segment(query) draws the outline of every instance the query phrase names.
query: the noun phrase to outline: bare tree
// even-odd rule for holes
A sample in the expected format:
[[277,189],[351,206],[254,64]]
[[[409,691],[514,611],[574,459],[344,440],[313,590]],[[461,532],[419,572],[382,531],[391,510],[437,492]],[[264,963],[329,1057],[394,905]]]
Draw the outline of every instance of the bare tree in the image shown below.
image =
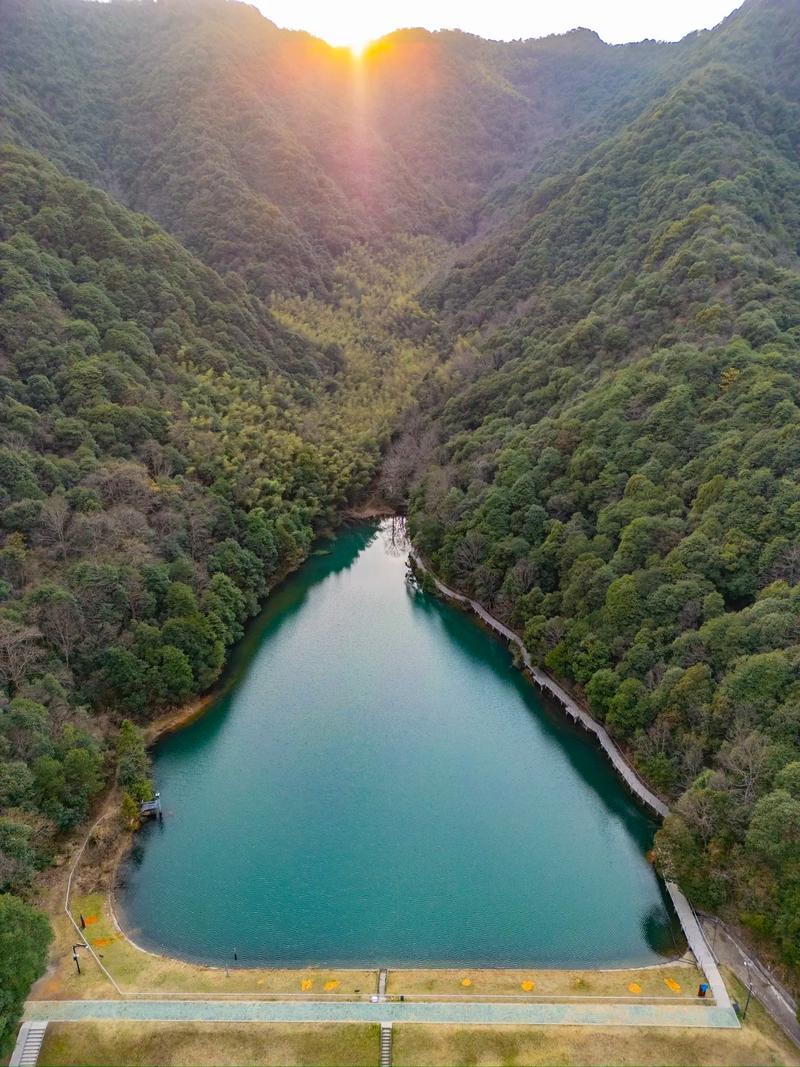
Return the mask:
[[154,478],[169,476],[172,472],[173,466],[171,459],[165,454],[164,450],[158,442],[151,438],[142,443],[140,451],[141,456]]
[[466,577],[470,575],[481,561],[486,550],[486,540],[482,533],[476,530],[469,530],[456,548],[454,562],[460,577]]
[[685,744],[682,754],[683,780],[686,785],[690,784],[699,774],[705,763],[705,756],[702,743],[698,739],[692,738]]
[[718,829],[719,816],[713,793],[707,789],[703,790],[690,790],[681,797],[677,805],[677,809],[687,822],[698,834],[706,846]]
[[410,543],[407,532],[405,518],[401,516],[393,516],[383,529],[382,536],[385,549],[388,555],[399,556],[407,554],[410,548]]
[[674,730],[674,726],[666,716],[656,720],[648,731],[640,746],[640,751],[643,756],[650,758],[655,755],[662,755],[668,750]]
[[738,793],[743,804],[748,807],[755,802],[759,785],[769,766],[769,746],[764,736],[756,731],[737,734],[731,742],[723,747],[720,753],[719,761],[726,774],[726,779],[732,791]]
[[189,504],[185,512],[186,534],[191,559],[195,562],[205,561],[209,555],[211,544],[211,535],[214,524],[214,518],[209,509],[209,505],[203,502]]
[[38,535],[41,542],[45,545],[55,547],[61,556],[63,561],[67,561],[68,530],[71,522],[71,510],[63,494],[55,493],[43,504],[39,517],[39,526]]
[[37,619],[42,633],[46,640],[59,650],[65,662],[69,667],[71,656],[84,634],[84,617],[80,606],[74,596],[64,589],[48,588],[36,598]]
[[2,618],[0,622],[0,674],[13,689],[17,688],[42,655],[42,650],[38,642],[41,635],[39,629]]
[[154,511],[148,518],[148,523],[156,537],[158,542],[162,544],[169,538],[181,535],[183,531],[183,519],[180,513],[174,508],[163,506]]
[[565,619],[559,616],[556,616],[547,620],[544,631],[544,637],[545,647],[550,650],[556,647],[561,641],[567,629],[567,624]]
[[649,692],[653,692],[657,689],[665,674],[667,669],[666,664],[662,661],[658,661],[647,673],[644,680],[645,685]]
[[416,410],[407,414],[403,431],[391,445],[389,449],[381,471],[380,486],[382,494],[392,503],[398,504],[404,501],[411,486],[418,475],[429,466],[437,443],[436,433]]
[[800,544],[793,544],[786,547],[775,559],[770,570],[770,578],[777,580],[783,580],[793,587],[800,579]]
[[140,464],[129,461],[115,460],[106,464],[89,478],[90,484],[98,489],[104,503],[108,507],[127,505],[141,512],[148,511],[153,499],[153,494],[148,471]]

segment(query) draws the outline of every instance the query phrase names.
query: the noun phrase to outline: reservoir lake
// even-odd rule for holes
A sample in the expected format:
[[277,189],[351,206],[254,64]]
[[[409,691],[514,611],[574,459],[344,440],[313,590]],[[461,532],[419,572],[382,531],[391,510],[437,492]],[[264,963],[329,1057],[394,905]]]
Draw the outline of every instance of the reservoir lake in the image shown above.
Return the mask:
[[408,549],[397,520],[348,528],[320,546],[303,567],[276,589],[233,656],[228,686],[206,714],[157,743],[153,770],[164,808],[164,821],[146,824],[120,871],[116,902],[122,926],[143,947],[198,962],[260,966],[493,966],[604,967],[651,964],[678,953],[674,922],[661,885],[646,857],[656,826],[628,794],[599,749],[542,697],[513,666],[509,650],[468,615],[421,590],[408,568]]

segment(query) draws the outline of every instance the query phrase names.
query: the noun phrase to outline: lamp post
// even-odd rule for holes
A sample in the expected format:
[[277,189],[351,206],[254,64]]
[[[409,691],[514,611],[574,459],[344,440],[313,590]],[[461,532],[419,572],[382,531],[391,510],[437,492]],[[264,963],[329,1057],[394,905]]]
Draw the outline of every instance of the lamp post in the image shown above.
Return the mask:
[[75,963],[78,975],[82,975],[78,954],[78,949],[87,947],[85,943],[77,943],[72,946],[73,959]]
[[742,1021],[745,1020],[752,994],[752,978],[750,970],[749,960],[745,957],[744,962],[747,978],[748,992],[746,1001],[742,1016]]

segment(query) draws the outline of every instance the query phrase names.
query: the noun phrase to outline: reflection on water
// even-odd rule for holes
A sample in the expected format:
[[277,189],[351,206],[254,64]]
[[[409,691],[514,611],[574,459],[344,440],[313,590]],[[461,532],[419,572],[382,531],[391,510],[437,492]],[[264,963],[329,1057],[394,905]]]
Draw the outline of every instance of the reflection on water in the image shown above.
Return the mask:
[[425,594],[407,575],[407,545],[401,520],[344,530],[274,594],[233,658],[230,687],[205,716],[159,744],[154,768],[166,811],[164,823],[146,826],[124,872],[120,899],[126,919],[147,946],[197,960],[224,962],[235,944],[242,961],[278,964],[466,964],[607,965],[654,962],[674,949],[670,920],[660,886],[645,856],[655,827],[622,788],[599,750],[544,703],[512,665],[509,651],[462,612]]

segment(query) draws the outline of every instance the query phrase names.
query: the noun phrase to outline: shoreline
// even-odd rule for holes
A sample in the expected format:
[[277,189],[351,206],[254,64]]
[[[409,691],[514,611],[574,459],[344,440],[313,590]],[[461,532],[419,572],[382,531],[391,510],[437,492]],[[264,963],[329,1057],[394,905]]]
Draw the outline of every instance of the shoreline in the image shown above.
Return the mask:
[[[222,679],[208,692],[198,696],[177,708],[173,708],[149,722],[143,728],[147,749],[151,748],[163,737],[178,731],[203,716],[211,705],[223,697],[236,680],[236,675],[230,673],[236,650],[243,637],[227,650]],[[351,523],[358,523],[395,517],[398,511],[375,495],[370,495],[364,503],[352,505],[343,511],[337,526],[321,531],[312,543],[312,547],[317,541],[336,536],[337,531]],[[274,580],[269,586],[256,614],[244,624],[246,630],[261,613],[274,591],[301,568],[311,556],[311,551],[300,560],[283,568],[274,576]]]
[[[82,938],[84,934],[77,926],[69,906],[75,882],[79,879],[79,867],[83,854],[96,830],[114,817],[119,806],[119,797],[116,782],[108,786],[93,813],[93,821],[82,835],[65,843],[70,855],[64,867],[64,877],[52,877],[56,872],[52,866],[42,872],[40,904],[51,918],[64,913]],[[203,716],[228,690],[237,680],[237,674],[231,670],[238,641],[227,651],[222,677],[210,691],[195,697],[179,707],[171,708],[142,726],[146,747],[149,751],[161,739],[184,728]],[[120,829],[113,847],[114,855],[109,867],[98,875],[98,887],[106,899],[112,924],[122,938],[136,950],[154,958],[186,963],[178,958],[156,953],[136,943],[120,924],[114,902],[119,870],[135,846],[137,830]],[[372,491],[363,503],[351,505],[341,512],[337,526],[320,530],[313,543],[336,535],[337,530],[349,524],[390,517],[397,512]],[[258,615],[263,611],[269,598],[278,587],[308,561],[310,553],[302,558],[285,566],[274,576],[259,607]],[[102,964],[95,958],[98,966],[103,970]]]
[[[115,932],[130,945],[133,950],[155,960],[195,967],[203,971],[225,972],[230,969],[221,963],[201,962],[181,958],[140,944],[125,930],[124,909],[120,909],[117,889],[120,871],[135,844],[137,832],[129,830],[119,842],[115,857],[108,871],[100,878],[97,887],[104,896],[110,922]],[[145,730],[148,747],[155,745],[159,739],[184,727],[202,716],[237,681],[238,673],[231,669],[232,663],[228,666],[230,672],[214,690],[154,720]],[[391,518],[397,514],[395,510],[370,502],[343,514],[341,526],[346,526],[350,522],[364,522],[370,519]],[[549,967],[544,969],[565,971],[580,970],[602,973],[624,971],[637,966],[641,969],[658,968],[678,961],[680,956],[665,956],[663,962],[653,962],[641,965],[620,963],[596,967],[578,967],[566,964],[562,967]],[[102,813],[89,832],[90,837],[103,821],[113,815],[116,793],[112,792],[107,799]],[[304,563],[305,559],[284,570],[270,588],[270,593]],[[238,972],[273,970],[301,970],[310,968],[300,966],[288,968],[265,968],[257,966],[236,968]],[[391,968],[396,971],[413,970],[428,970],[434,973],[448,968],[432,966],[409,966]],[[474,969],[513,971],[515,966],[486,965]],[[80,856],[74,866],[75,880],[79,882],[78,866],[84,857]],[[414,559],[417,553],[409,542],[409,558]],[[349,968],[336,967],[337,970],[363,970],[356,965]]]
[[[538,687],[560,703],[566,715],[582,725],[596,737],[620,778],[638,802],[663,818],[669,814],[669,808],[663,800],[650,790],[602,725],[582,705],[545,671],[533,664],[520,635],[499,621],[479,602],[448,587],[428,567],[415,547],[410,543],[409,561],[433,582],[436,590],[446,599],[467,607],[487,626],[519,651],[525,668],[530,678]],[[691,952],[710,984],[717,1004],[731,1010],[731,1002],[719,972],[716,959],[691,905],[677,884],[660,876]]]
[[579,723],[596,737],[623,782],[641,805],[663,819],[669,812],[669,807],[659,796],[650,789],[599,721],[594,718],[589,710],[544,670],[532,663],[520,635],[493,617],[483,605],[446,585],[432,571],[412,543],[408,559],[424,574],[428,575],[438,592],[446,599],[466,607],[495,634],[503,638],[521,654],[525,670],[533,683],[560,704],[565,714],[574,722]]

